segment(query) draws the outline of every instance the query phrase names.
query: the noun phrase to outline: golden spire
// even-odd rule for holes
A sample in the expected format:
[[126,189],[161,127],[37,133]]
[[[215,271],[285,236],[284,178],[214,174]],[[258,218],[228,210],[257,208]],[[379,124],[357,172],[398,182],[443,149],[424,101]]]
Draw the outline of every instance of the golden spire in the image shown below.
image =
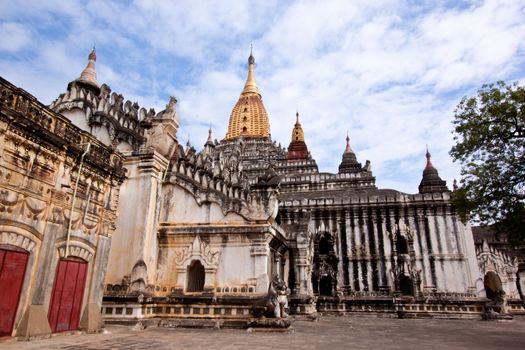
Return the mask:
[[346,147],[344,152],[345,154],[350,153],[354,153],[352,149],[350,144],[350,140],[349,135],[347,130],[346,145]]
[[96,78],[96,72],[95,68],[96,54],[95,47],[93,47],[88,57],[88,63],[86,67],[82,72],[78,80],[82,82],[90,84],[98,87],[98,84]]
[[251,50],[250,55],[248,59],[248,63],[249,67],[247,79],[243,90],[241,94],[241,96],[245,96],[249,95],[256,94],[260,97],[261,97],[261,95],[257,86],[254,75],[254,67],[255,61],[252,52],[252,46]]
[[269,118],[263,103],[261,95],[255,81],[254,74],[254,66],[255,60],[251,51],[248,61],[248,76],[243,90],[237,103],[231,113],[229,121],[228,130],[225,139],[233,139],[239,137],[245,137],[266,138],[270,137]]
[[291,141],[293,142],[296,141],[300,141],[304,142],[304,133],[302,129],[302,127],[299,121],[299,114],[297,110],[296,115],[296,122],[292,133],[292,137]]

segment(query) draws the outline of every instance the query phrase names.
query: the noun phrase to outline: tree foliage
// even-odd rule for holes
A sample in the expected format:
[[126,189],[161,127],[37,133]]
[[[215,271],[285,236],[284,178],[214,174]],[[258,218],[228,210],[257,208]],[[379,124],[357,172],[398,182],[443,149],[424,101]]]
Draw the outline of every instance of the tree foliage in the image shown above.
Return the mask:
[[503,82],[483,86],[476,96],[462,99],[455,110],[454,129],[454,139],[456,143],[450,153],[454,160],[462,164],[462,187],[454,193],[454,203],[464,218],[470,215],[471,220],[482,225],[494,224],[497,230],[506,233],[512,244],[525,243],[525,88],[515,83],[509,86]]

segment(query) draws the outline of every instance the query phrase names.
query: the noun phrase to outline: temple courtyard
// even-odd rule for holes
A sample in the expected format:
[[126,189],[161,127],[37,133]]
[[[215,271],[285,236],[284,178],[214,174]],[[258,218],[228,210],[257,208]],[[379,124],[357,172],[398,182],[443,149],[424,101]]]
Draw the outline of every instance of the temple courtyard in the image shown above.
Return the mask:
[[269,332],[249,332],[239,329],[200,329],[151,327],[141,330],[126,326],[108,325],[102,334],[60,334],[48,339],[35,340],[28,342],[11,339],[0,340],[0,349],[135,349],[266,349],[270,348],[285,349],[433,349],[523,349],[525,345],[525,317],[517,317],[510,321],[455,320],[431,319],[402,319],[350,316],[324,316],[314,321],[299,319],[295,320],[292,331],[287,333]]

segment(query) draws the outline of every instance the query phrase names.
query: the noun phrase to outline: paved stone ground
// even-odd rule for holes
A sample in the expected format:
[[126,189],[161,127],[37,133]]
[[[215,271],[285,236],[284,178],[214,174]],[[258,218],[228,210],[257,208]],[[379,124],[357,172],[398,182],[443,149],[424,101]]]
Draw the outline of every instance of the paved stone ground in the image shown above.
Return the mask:
[[318,321],[296,320],[294,324],[294,331],[289,333],[248,332],[236,329],[171,329],[154,327],[143,330],[134,330],[130,327],[110,325],[103,334],[81,334],[59,335],[46,339],[23,342],[10,339],[0,341],[0,349],[77,349],[81,350],[96,349],[129,349],[133,350],[146,349],[266,349],[270,348],[281,349],[428,349],[525,349],[525,317],[518,317],[511,321],[445,320],[424,320],[347,316],[343,317],[331,316],[323,316]]

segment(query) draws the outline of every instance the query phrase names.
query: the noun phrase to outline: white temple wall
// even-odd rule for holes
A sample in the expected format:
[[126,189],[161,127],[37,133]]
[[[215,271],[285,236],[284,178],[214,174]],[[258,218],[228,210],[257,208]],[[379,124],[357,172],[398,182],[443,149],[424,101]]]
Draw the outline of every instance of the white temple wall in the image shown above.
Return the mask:
[[160,203],[161,191],[159,185],[168,161],[157,153],[153,153],[148,157],[128,157],[125,163],[128,178],[122,186],[118,211],[119,215],[115,223],[116,227],[109,258],[109,267],[106,283],[119,283],[124,276],[130,274],[133,268],[140,260],[146,264],[146,276],[141,276],[149,281],[155,281],[157,260],[156,213]]
[[[73,124],[83,130],[89,132],[91,132],[91,127],[89,127],[85,112],[81,109],[75,108],[75,109],[63,111],[62,114],[68,118],[72,123]],[[107,145],[103,140],[99,140],[102,142]],[[97,135],[93,134],[94,136],[98,138]]]
[[173,198],[174,200],[169,199],[163,209],[163,220],[168,222],[187,223],[245,223],[246,221],[243,217],[232,212],[224,214],[219,204],[214,202],[207,202],[200,204],[198,203],[193,195],[184,189],[178,186],[170,186],[169,193],[170,198]]
[[255,260],[251,255],[251,246],[248,242],[243,244],[230,244],[222,246],[221,253],[221,262],[217,271],[217,285],[223,287],[230,286],[228,287],[239,286],[245,284],[249,284],[250,280],[256,279],[258,277],[253,275],[254,271],[253,267]]

